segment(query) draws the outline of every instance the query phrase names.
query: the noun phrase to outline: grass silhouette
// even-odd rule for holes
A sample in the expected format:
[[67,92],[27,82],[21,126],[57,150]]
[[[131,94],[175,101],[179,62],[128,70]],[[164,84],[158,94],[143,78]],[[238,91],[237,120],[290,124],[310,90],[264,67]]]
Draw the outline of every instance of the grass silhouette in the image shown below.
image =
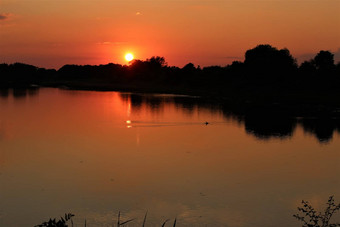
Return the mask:
[[[34,226],[36,227],[69,227],[68,223],[70,220],[71,224],[71,227],[73,227],[73,224],[72,217],[76,215],[69,213],[68,213],[64,215],[66,216],[65,217],[61,217],[59,220],[53,219],[48,219],[50,220],[39,225]],[[119,227],[131,222],[135,220],[136,218],[125,220],[127,221],[122,221],[121,218],[121,212],[119,211],[118,213],[117,222],[116,226]],[[143,222],[142,227],[145,227],[146,225],[147,213],[146,211]],[[165,225],[170,219],[166,219],[161,226],[164,227]],[[173,227],[177,226],[176,225],[177,219],[175,218],[173,225]],[[87,223],[85,218],[85,220],[84,227],[87,227]],[[115,225],[113,224],[112,226],[114,227]]]
[[[307,201],[302,200],[302,206],[297,208],[300,213],[298,214],[294,214],[293,217],[302,222],[302,227],[340,227],[340,223],[331,223],[331,219],[335,213],[340,210],[340,203],[338,204],[335,203],[334,196],[330,196],[326,204],[327,206],[323,212],[319,212]],[[54,219],[49,219],[49,221],[43,223],[34,227],[69,227],[68,222],[71,222],[71,226],[73,227],[73,223],[72,218],[74,214],[68,213],[63,217],[58,220]],[[121,221],[121,213],[119,210],[118,214],[116,227],[119,227],[134,221],[136,218],[129,219],[125,221]],[[145,227],[146,225],[147,216],[148,212],[146,212],[143,220],[142,227]],[[166,219],[161,226],[164,227],[169,220],[170,219]],[[177,222],[176,217],[172,226],[175,227]],[[86,218],[84,225],[86,227],[87,225]],[[114,227],[115,225],[111,225]]]
[[[50,220],[39,225],[34,226],[37,227],[68,227],[67,222],[69,221],[71,222],[71,226],[73,227],[73,224],[72,217],[76,215],[69,213],[67,213],[63,218],[62,216],[59,220],[53,219],[48,219]],[[85,227],[86,227],[86,219],[85,221]]]

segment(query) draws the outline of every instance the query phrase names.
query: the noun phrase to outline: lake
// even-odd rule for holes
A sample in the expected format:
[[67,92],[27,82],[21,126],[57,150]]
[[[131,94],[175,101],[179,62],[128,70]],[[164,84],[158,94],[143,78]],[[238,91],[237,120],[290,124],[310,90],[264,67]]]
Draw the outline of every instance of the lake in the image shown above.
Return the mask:
[[307,200],[315,207],[322,209],[330,195],[334,195],[336,202],[340,201],[340,148],[339,125],[337,119],[291,118],[260,117],[239,115],[227,107],[203,101],[198,97],[167,95],[137,94],[114,92],[76,91],[45,88],[37,90],[16,90],[0,91],[0,226],[15,227],[36,225],[69,212],[76,215],[73,219],[75,226],[84,226],[85,218],[88,226],[110,226],[117,221],[117,215],[120,210],[122,220],[137,218],[126,226],[142,226],[144,215],[148,211],[146,226],[160,226],[167,218],[169,227],[177,218],[177,226],[200,226],[271,227],[302,226],[293,216],[302,199]]

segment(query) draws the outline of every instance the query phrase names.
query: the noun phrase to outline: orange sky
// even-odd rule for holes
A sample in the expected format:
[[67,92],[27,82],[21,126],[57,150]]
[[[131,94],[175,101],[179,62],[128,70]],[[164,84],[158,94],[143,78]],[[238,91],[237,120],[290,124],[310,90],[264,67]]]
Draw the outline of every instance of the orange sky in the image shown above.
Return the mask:
[[155,55],[164,56],[169,65],[182,66],[189,62],[202,66],[213,65],[226,65],[235,60],[242,60],[246,50],[254,47],[258,44],[268,43],[278,48],[288,48],[299,60],[312,58],[320,49],[329,50],[336,54],[336,60],[340,61],[340,1],[336,0],[224,0],[202,0],[198,1],[188,0],[177,1],[171,0],[67,0],[0,0],[0,62],[22,62],[36,65],[41,67],[58,68],[65,64],[105,64],[111,62],[125,64],[124,54],[129,51],[134,53],[135,57],[143,60]]

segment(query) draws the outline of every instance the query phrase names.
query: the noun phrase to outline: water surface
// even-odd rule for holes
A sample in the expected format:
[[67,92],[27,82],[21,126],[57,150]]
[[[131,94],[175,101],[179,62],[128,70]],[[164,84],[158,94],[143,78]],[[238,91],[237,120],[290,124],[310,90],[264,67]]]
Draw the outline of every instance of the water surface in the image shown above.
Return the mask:
[[189,97],[162,95],[142,95],[114,92],[71,91],[54,89],[41,89],[30,91],[1,91],[0,100],[0,226],[33,226],[41,223],[51,217],[58,217],[67,212],[77,214],[74,218],[75,226],[82,226],[85,218],[89,226],[112,226],[120,210],[123,219],[138,218],[128,226],[141,226],[144,214],[148,211],[147,226],[160,226],[165,219],[177,220],[178,226],[233,226],[248,227],[252,226],[271,227],[302,226],[292,217],[303,198],[321,209],[330,195],[335,195],[336,201],[340,201],[340,140],[336,118],[326,121],[318,119],[257,118],[252,116],[240,116],[231,112],[224,107],[203,102],[198,97]]

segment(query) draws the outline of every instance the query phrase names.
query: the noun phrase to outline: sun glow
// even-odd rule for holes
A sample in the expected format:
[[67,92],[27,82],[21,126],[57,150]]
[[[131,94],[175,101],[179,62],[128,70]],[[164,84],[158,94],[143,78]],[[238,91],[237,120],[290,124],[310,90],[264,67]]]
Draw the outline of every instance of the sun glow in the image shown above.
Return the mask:
[[125,60],[127,61],[131,61],[135,58],[134,57],[132,53],[127,53],[125,56]]

